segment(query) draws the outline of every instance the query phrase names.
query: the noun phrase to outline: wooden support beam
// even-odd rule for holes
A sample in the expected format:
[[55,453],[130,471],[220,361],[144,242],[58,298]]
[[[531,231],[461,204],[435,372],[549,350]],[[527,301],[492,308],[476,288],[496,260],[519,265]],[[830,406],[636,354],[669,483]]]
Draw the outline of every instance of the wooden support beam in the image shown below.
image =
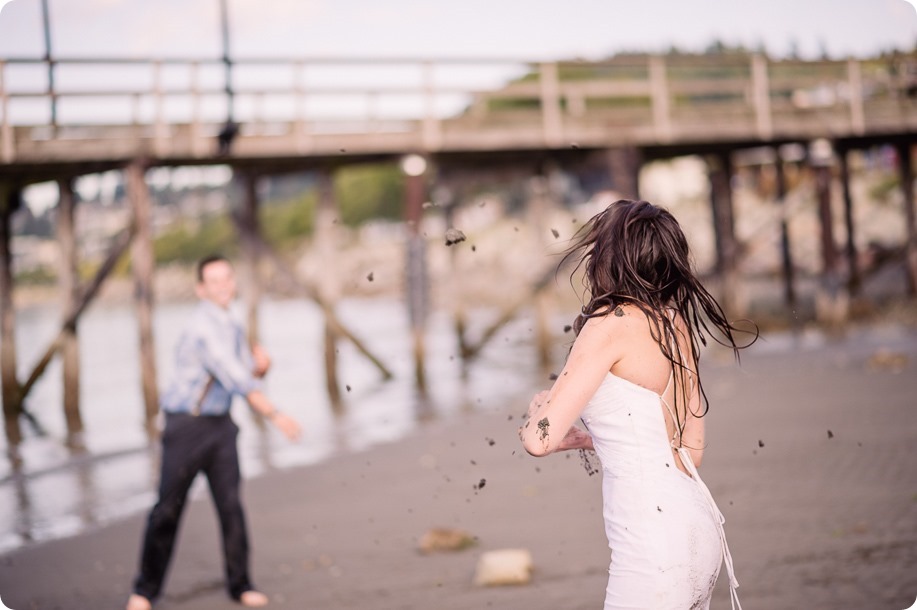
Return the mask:
[[135,226],[133,221],[129,226],[116,236],[111,245],[105,260],[87,286],[82,290],[78,300],[74,303],[72,308],[65,316],[58,334],[45,351],[22,386],[22,395],[26,396],[63,344],[65,334],[69,329],[74,328],[81,314],[96,295],[101,286],[130,245],[135,231]]
[[833,228],[833,213],[831,207],[831,167],[815,166],[816,193],[820,223],[820,240],[823,270],[827,274],[835,274],[837,266],[837,251]]
[[849,150],[839,150],[840,177],[844,203],[844,215],[846,230],[846,244],[845,253],[847,258],[848,274],[847,287],[851,297],[858,295],[861,288],[861,276],[858,261],[858,256],[855,239],[855,226],[853,210],[853,202],[850,181],[849,158]]
[[245,172],[240,175],[243,186],[243,196],[237,212],[233,217],[240,240],[242,255],[240,270],[241,282],[246,308],[246,320],[249,344],[256,346],[259,342],[258,306],[261,298],[262,287],[259,268],[260,256],[258,245],[260,238],[260,224],[258,214],[258,176],[253,172]]
[[[319,173],[319,193],[314,228],[314,257],[322,261],[322,270],[316,287],[323,300],[332,307],[339,297],[340,290],[334,263],[336,259],[336,209],[333,186],[333,176],[327,171]],[[324,340],[326,387],[332,409],[339,414],[343,412],[343,404],[338,375],[337,345],[339,336],[329,318],[325,316]]]
[[796,296],[794,283],[795,273],[789,230],[789,217],[787,207],[787,187],[784,161],[778,148],[775,158],[776,190],[777,202],[780,207],[780,236],[782,271],[784,286],[784,300],[789,311],[796,306]]
[[832,177],[833,152],[830,143],[825,140],[816,140],[810,147],[810,160],[814,174],[816,196],[820,221],[822,266],[822,272],[820,284],[816,294],[816,316],[819,320],[832,324],[840,324],[845,321],[849,310],[849,300],[842,292],[837,266],[838,256],[834,233],[833,213],[831,203]]
[[145,422],[148,435],[152,438],[156,434],[155,419],[158,412],[158,396],[153,328],[153,307],[154,299],[153,288],[154,264],[152,221],[152,207],[145,178],[146,164],[143,160],[137,158],[126,167],[127,187],[136,233],[132,246],[131,257],[135,288],[134,300],[138,323],[142,390],[145,412]]
[[[448,301],[452,307],[453,327],[462,364],[461,373],[463,379],[467,378],[468,371],[467,362],[464,357],[467,346],[467,325],[466,302],[464,287],[464,275],[461,270],[460,256],[461,248],[451,247],[449,251],[449,271],[446,276],[449,293]],[[460,205],[459,199],[451,188],[441,184],[437,192],[436,203],[444,212],[445,223],[447,228],[455,228],[455,214]]]
[[426,179],[427,161],[418,155],[410,155],[403,160],[402,165],[405,181],[405,218],[408,228],[406,251],[406,283],[408,310],[411,328],[414,357],[416,386],[421,396],[426,395],[427,388],[425,366],[425,328],[428,312],[429,292],[426,257],[426,247],[424,239],[420,234],[420,224],[422,220],[422,206],[426,196]]
[[914,186],[914,177],[911,147],[909,143],[898,144],[897,150],[898,154],[900,182],[904,200],[906,228],[906,264],[908,280],[908,295],[912,297],[917,295],[917,210],[915,210]]
[[642,161],[640,153],[635,147],[622,147],[609,149],[606,154],[608,171],[610,176],[613,189],[624,199],[640,199],[639,177]]
[[[259,177],[253,169],[235,174],[241,183],[242,196],[231,215],[241,247],[241,261],[239,267],[239,275],[246,313],[246,326],[248,345],[253,347],[260,344],[260,335],[258,309],[261,297],[260,251],[258,245],[260,239],[260,226],[258,212],[258,189]],[[258,427],[263,429],[265,425],[264,418],[251,410],[252,418]]]
[[21,191],[8,184],[0,183],[0,382],[2,386],[3,412],[8,451],[13,462],[18,464],[18,447],[22,438],[19,420],[23,395],[17,377],[17,359],[15,335],[15,312],[12,299],[13,287],[11,248],[11,216],[21,204]]
[[[65,317],[75,308],[79,299],[78,257],[74,215],[75,203],[72,180],[68,178],[58,179],[59,197],[56,233],[60,250],[58,280],[58,284]],[[79,344],[77,332],[77,321],[73,320],[72,324],[64,326],[60,347],[62,359],[63,389],[63,406],[67,432],[66,445],[73,449],[80,450],[85,448],[83,440],[83,425],[80,409],[80,375]]]
[[[547,176],[540,172],[529,179],[529,192],[528,211],[530,227],[533,233],[531,260],[538,260],[545,256],[548,243],[546,236],[548,231],[547,220],[552,202]],[[549,321],[553,307],[549,294],[539,290],[534,296],[533,302],[535,321],[535,336],[536,350],[540,367],[545,372],[549,371],[552,365],[551,358],[551,350],[553,342],[553,337],[549,327]]]
[[727,151],[716,155],[712,155],[707,159],[711,192],[711,203],[716,252],[716,272],[719,277],[721,289],[721,302],[726,313],[731,316],[743,316],[744,307],[738,294],[739,290],[737,272],[739,253],[735,232],[734,210],[731,184],[732,172],[731,156]]
[[321,308],[326,320],[332,325],[334,332],[350,341],[356,348],[360,352],[378,368],[386,380],[393,378],[392,372],[366,347],[364,343],[343,324],[337,316],[331,305],[321,297],[317,288],[309,283],[300,279],[287,263],[262,240],[259,240],[258,245],[261,254],[272,261],[276,269],[286,283],[286,287],[290,292],[301,295],[313,301]]
[[485,329],[477,343],[473,344],[467,344],[462,356],[467,359],[471,359],[477,356],[480,352],[499,331],[504,326],[515,318],[521,309],[530,305],[533,297],[541,293],[550,283],[555,276],[556,270],[552,267],[543,272],[532,286],[529,291],[525,293],[515,302],[504,310],[498,319]]
[[423,238],[416,234],[408,234],[406,249],[407,297],[414,358],[414,369],[415,383],[418,390],[422,395],[426,393],[427,388],[425,366],[425,325],[427,301],[426,253]]

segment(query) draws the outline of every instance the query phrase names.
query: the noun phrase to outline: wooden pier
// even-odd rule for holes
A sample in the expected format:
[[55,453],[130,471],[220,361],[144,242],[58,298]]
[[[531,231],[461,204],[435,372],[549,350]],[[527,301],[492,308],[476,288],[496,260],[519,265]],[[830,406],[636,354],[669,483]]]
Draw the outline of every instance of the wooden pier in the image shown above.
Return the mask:
[[[275,86],[235,86],[232,96],[238,132],[232,140],[228,161],[271,161],[292,164],[310,159],[404,154],[415,150],[442,155],[500,150],[602,149],[624,147],[664,149],[731,143],[735,146],[826,138],[850,140],[909,134],[917,130],[917,114],[912,96],[915,56],[839,61],[771,61],[760,55],[688,56],[627,56],[602,62],[529,63],[516,60],[302,59],[234,59],[233,68],[240,75],[260,71],[277,75]],[[73,164],[119,164],[142,155],[159,164],[213,163],[218,155],[218,136],[226,127],[226,84],[204,84],[204,74],[222,64],[216,60],[55,59],[49,67],[44,60],[0,58],[0,175],[41,174],[41,168]],[[396,71],[417,76],[377,87],[303,83],[305,76],[318,69]],[[110,86],[89,85],[36,92],[16,83],[13,77],[28,68],[46,70],[71,81],[83,74],[88,82],[98,82],[100,72],[113,74]],[[466,70],[497,70],[519,76],[491,89],[444,84],[458,66]],[[16,113],[54,117],[54,123],[17,124]],[[149,85],[145,87],[117,87],[118,69]],[[89,104],[100,105],[120,120],[105,123],[86,109]],[[165,74],[183,74],[185,85],[167,87]]]
[[[327,183],[335,169],[349,165],[418,155],[437,168],[437,180],[457,193],[468,176],[527,176],[532,182],[530,218],[541,224],[547,196],[540,184],[546,164],[572,172],[586,166],[602,166],[612,189],[623,197],[639,197],[639,167],[652,160],[698,154],[708,162],[719,291],[729,311],[742,312],[736,291],[738,258],[731,186],[737,157],[749,150],[770,150],[767,162],[776,171],[778,204],[788,196],[784,170],[788,163],[803,164],[814,175],[821,217],[823,274],[819,311],[828,320],[844,319],[846,298],[860,289],[847,156],[853,150],[893,144],[898,152],[907,230],[906,255],[910,294],[917,292],[917,242],[911,149],[917,137],[917,54],[837,61],[771,60],[760,54],[693,55],[625,55],[599,62],[532,62],[515,59],[415,59],[253,58],[232,60],[76,58],[0,58],[0,364],[7,445],[18,445],[24,397],[56,352],[63,356],[69,443],[79,446],[82,425],[73,396],[78,395],[77,319],[129,242],[135,281],[146,419],[151,426],[157,407],[151,316],[154,302],[150,200],[143,174],[149,167],[226,164],[243,180],[245,196],[234,215],[243,249],[242,269],[251,333],[257,333],[258,268],[267,251],[257,229],[258,178],[306,170],[323,175],[319,230],[328,233],[334,205]],[[61,192],[58,234],[62,255],[59,279],[65,314],[60,333],[26,382],[17,380],[10,258],[10,216],[21,203],[21,191],[31,183],[56,180]],[[112,242],[109,259],[92,282],[79,287],[75,271],[72,181],[78,176],[106,170],[124,170],[132,212],[132,223]],[[426,387],[423,359],[423,249],[415,230],[433,178],[407,171],[405,219],[415,227],[410,239],[412,320],[418,389]],[[328,393],[333,403],[341,401],[334,370],[334,341],[349,338],[388,377],[389,372],[335,316],[333,304],[337,287],[327,284],[300,290],[320,304],[327,320]],[[396,72],[408,76],[367,85],[315,80],[321,70],[373,74]],[[838,180],[843,191],[847,240],[839,253],[832,230],[831,191]],[[784,220],[781,251],[786,303],[794,303],[793,264]],[[504,73],[496,85],[456,81],[457,74]],[[28,72],[46,72],[45,86],[36,89],[20,79]],[[805,151],[800,159],[786,161],[782,152],[792,145]],[[315,250],[328,253],[335,243],[324,233]],[[463,355],[470,357],[479,349],[460,337]],[[840,277],[840,256],[846,257],[849,278]],[[271,79],[244,78],[259,73],[273,75]],[[458,329],[463,329],[462,311],[456,311]],[[226,77],[213,78],[225,65]],[[540,312],[549,306],[538,298]]]

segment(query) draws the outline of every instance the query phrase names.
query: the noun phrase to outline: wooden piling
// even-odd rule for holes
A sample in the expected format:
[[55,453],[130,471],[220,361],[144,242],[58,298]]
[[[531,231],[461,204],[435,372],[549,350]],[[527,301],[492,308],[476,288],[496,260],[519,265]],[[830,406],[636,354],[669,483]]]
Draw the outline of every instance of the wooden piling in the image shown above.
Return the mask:
[[425,327],[427,291],[426,286],[426,260],[425,245],[420,235],[409,235],[407,247],[408,296],[412,342],[414,358],[414,372],[416,388],[421,396],[426,395],[427,389],[425,366]]
[[826,273],[833,273],[836,268],[837,254],[833,231],[833,217],[830,203],[831,193],[831,182],[830,167],[815,167],[815,182],[820,224],[820,241],[823,269]]
[[[314,255],[316,259],[322,261],[320,274],[316,282],[316,289],[324,302],[333,307],[339,296],[340,290],[334,263],[336,254],[336,218],[337,214],[334,193],[333,175],[328,171],[323,171],[319,174],[318,185],[319,194],[314,226]],[[340,415],[343,411],[343,404],[338,375],[338,366],[337,347],[340,336],[328,315],[324,315],[324,343],[325,379],[329,400],[334,412]]]
[[272,261],[279,275],[278,279],[286,285],[286,289],[305,298],[312,300],[318,305],[338,336],[345,338],[379,370],[384,380],[391,380],[395,376],[377,356],[373,354],[363,342],[338,319],[331,305],[323,300],[316,287],[307,280],[300,279],[289,264],[285,261],[260,238],[257,246],[262,255]]
[[730,152],[722,152],[707,158],[711,191],[711,207],[712,211],[716,253],[716,272],[719,278],[721,290],[721,303],[728,316],[742,316],[744,308],[738,293],[737,265],[739,253],[735,233],[734,211],[731,184],[732,166]]
[[249,344],[253,346],[259,344],[258,305],[260,301],[262,290],[260,275],[260,255],[258,245],[260,238],[260,224],[258,214],[258,176],[253,172],[241,173],[244,193],[237,213],[233,215],[242,250],[240,269],[241,283],[246,309],[246,321]]
[[838,258],[833,226],[833,214],[831,204],[832,174],[833,152],[826,141],[816,141],[810,148],[810,160],[814,174],[816,195],[820,224],[820,240],[822,260],[822,271],[821,280],[816,295],[816,318],[831,324],[839,324],[845,321],[849,302],[841,292],[837,266]]
[[[35,365],[24,383],[22,383],[20,392],[22,397],[27,396],[31,389],[44,372],[54,356],[60,349],[68,328],[73,327],[85,309],[91,302],[97,294],[103,283],[113,270],[118,261],[130,245],[135,231],[135,225],[133,222],[113,239],[105,259],[97,271],[94,277],[80,293],[78,301],[74,304],[72,309],[66,313],[57,336],[48,346],[42,356]],[[28,417],[34,425],[35,421],[20,406],[20,411]]]
[[[80,298],[78,271],[78,258],[74,219],[75,203],[72,180],[68,178],[62,178],[57,180],[59,189],[59,199],[56,230],[60,252],[58,272],[58,284],[63,305],[63,317],[65,322],[69,312],[75,309]],[[64,324],[60,352],[62,360],[63,384],[63,404],[67,433],[66,443],[72,450],[84,450],[83,436],[83,425],[80,409],[80,373],[79,344],[77,330],[77,319],[70,324]]]
[[153,334],[153,305],[154,301],[153,286],[154,264],[151,203],[145,179],[146,163],[141,159],[135,159],[126,168],[128,194],[133,214],[133,220],[136,231],[131,248],[131,265],[135,286],[134,300],[138,323],[142,390],[145,412],[145,424],[148,435],[151,439],[156,435],[155,420],[158,410],[158,394],[156,378],[155,348]]
[[556,268],[551,264],[533,284],[529,290],[524,292],[513,302],[509,306],[505,307],[498,318],[482,331],[479,341],[475,343],[466,345],[463,355],[467,360],[477,357],[486,346],[497,334],[500,330],[517,317],[520,311],[528,307],[536,296],[548,288],[556,277]]
[[844,204],[844,215],[846,230],[846,242],[845,253],[847,258],[848,274],[847,288],[850,296],[854,297],[859,294],[861,286],[861,276],[858,261],[858,255],[855,240],[855,227],[853,211],[853,202],[850,184],[849,151],[845,150],[838,150],[840,175]]
[[0,379],[2,386],[4,424],[9,456],[14,463],[18,462],[18,447],[22,439],[19,418],[22,396],[17,377],[17,366],[15,332],[15,312],[12,299],[13,287],[11,248],[11,216],[19,207],[21,200],[21,191],[11,185],[0,183]]
[[790,238],[786,197],[787,193],[787,186],[784,162],[778,149],[776,156],[775,165],[777,203],[780,205],[780,233],[782,272],[784,287],[784,300],[787,307],[791,310],[796,304],[796,296],[794,284],[795,273]]
[[425,325],[428,312],[428,281],[426,263],[425,241],[420,232],[420,225],[422,221],[422,207],[426,194],[426,160],[417,155],[410,155],[401,163],[405,178],[405,217],[408,228],[406,263],[407,278],[406,287],[414,357],[414,367],[416,387],[421,397],[425,396],[427,392],[425,365]]
[[[467,316],[464,289],[464,277],[459,260],[461,249],[452,246],[449,253],[449,269],[448,278],[450,298],[449,302],[452,309],[453,327],[461,360],[461,375],[463,379],[467,379],[468,371]],[[443,187],[441,188],[443,202],[438,202],[442,207],[447,228],[455,227],[455,214],[460,204],[450,189]]]
[[607,150],[607,163],[613,189],[624,199],[640,199],[639,174],[642,163],[640,152],[635,147],[621,147]]
[[897,146],[899,165],[900,184],[904,198],[904,202],[906,225],[906,264],[908,280],[908,295],[912,297],[917,295],[917,212],[915,212],[915,202],[913,185],[914,179],[912,164],[912,156],[910,144],[904,143]]
[[[551,202],[547,176],[539,172],[530,178],[528,210],[529,224],[533,234],[532,239],[532,260],[540,260],[546,256],[548,246],[547,233],[549,229],[547,225],[547,218]],[[543,290],[533,294],[536,351],[542,372],[549,372],[552,366],[551,351],[553,340],[549,322],[553,307],[551,295]]]

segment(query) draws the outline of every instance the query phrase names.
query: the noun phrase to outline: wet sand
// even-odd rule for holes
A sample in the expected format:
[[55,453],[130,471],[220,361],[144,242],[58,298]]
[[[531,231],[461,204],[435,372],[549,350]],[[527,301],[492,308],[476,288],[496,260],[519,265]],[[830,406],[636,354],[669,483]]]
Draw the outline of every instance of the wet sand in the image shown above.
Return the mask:
[[[253,576],[276,608],[363,609],[465,609],[469,608],[596,609],[602,605],[608,557],[601,516],[600,475],[588,476],[575,453],[538,460],[523,454],[515,434],[527,397],[515,404],[493,405],[492,413],[473,413],[426,423],[404,440],[316,465],[272,473],[246,482],[244,490],[253,546]],[[744,609],[904,610],[917,598],[917,341],[915,332],[896,327],[838,340],[807,339],[764,341],[746,354],[740,369],[712,351],[705,360],[704,374],[712,405],[708,423],[709,444],[701,471],[725,516]],[[144,517],[139,516],[72,538],[47,542],[0,556],[0,595],[7,606],[16,610],[123,608],[136,562]],[[237,608],[223,593],[217,527],[210,499],[201,495],[186,514],[165,596],[156,607],[165,610],[213,610]],[[531,585],[480,589],[471,583],[477,557],[485,550],[513,547],[530,548],[536,568]],[[417,538],[433,526],[458,527],[478,537],[477,546],[456,553],[423,555],[416,551]],[[717,586],[713,608],[729,608],[725,570]],[[900,356],[903,371],[874,356],[880,347]]]

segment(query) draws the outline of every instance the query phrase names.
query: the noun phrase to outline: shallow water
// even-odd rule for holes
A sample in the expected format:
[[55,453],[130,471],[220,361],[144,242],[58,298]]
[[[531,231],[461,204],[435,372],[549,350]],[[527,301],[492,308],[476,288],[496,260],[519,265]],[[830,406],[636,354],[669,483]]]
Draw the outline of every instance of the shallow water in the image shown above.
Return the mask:
[[[325,390],[322,318],[317,306],[301,300],[264,300],[260,310],[261,340],[274,362],[264,389],[279,407],[303,423],[303,439],[292,444],[271,428],[259,429],[242,399],[235,402],[232,415],[241,429],[239,440],[243,476],[250,478],[274,469],[319,462],[341,451],[362,451],[376,444],[397,440],[429,419],[448,419],[466,410],[502,409],[532,388],[549,383],[538,370],[532,342],[531,322],[524,316],[503,328],[463,376],[450,316],[432,315],[427,325],[427,397],[419,398],[413,383],[413,355],[406,312],[400,301],[375,299],[342,301],[337,312],[344,323],[395,373],[395,380],[384,382],[378,370],[344,339],[339,345],[339,379],[344,402],[344,413],[335,416]],[[80,323],[81,403],[87,453],[75,456],[64,447],[66,429],[62,411],[61,365],[55,360],[31,392],[26,405],[49,434],[41,438],[23,421],[23,469],[17,474],[8,463],[0,464],[0,553],[33,542],[70,535],[149,508],[155,500],[157,451],[150,448],[144,429],[135,317],[129,305],[89,309]],[[55,334],[60,315],[52,305],[18,311],[17,338],[21,378]],[[193,303],[159,305],[155,311],[154,328],[160,389],[172,375],[172,351]],[[485,326],[498,312],[480,312],[470,321],[471,334]],[[198,478],[192,494],[205,492],[204,479]]]
[[[466,411],[506,410],[509,404],[523,411],[532,392],[550,385],[546,373],[538,369],[529,311],[502,329],[463,375],[450,315],[438,313],[426,324],[428,397],[421,399],[414,388],[412,351],[406,308],[396,299],[347,300],[339,304],[338,317],[395,373],[395,379],[384,383],[378,370],[345,340],[339,344],[339,377],[345,411],[335,416],[325,391],[322,317],[316,306],[303,300],[264,300],[260,312],[261,339],[274,361],[265,389],[275,402],[303,423],[303,438],[294,445],[271,428],[259,429],[242,400],[236,402],[232,413],[240,428],[239,442],[243,476],[251,478],[272,470],[319,462],[341,452],[364,451],[375,445],[400,439],[429,420],[448,421]],[[72,535],[148,509],[155,500],[158,451],[149,445],[144,429],[135,319],[130,306],[93,307],[80,322],[81,402],[87,453],[75,456],[65,448],[60,364],[55,360],[29,396],[27,406],[49,434],[41,438],[23,421],[22,470],[16,474],[7,462],[0,463],[0,553],[43,540]],[[747,355],[765,357],[800,351],[829,367],[839,358],[865,362],[880,349],[898,350],[914,358],[915,330],[895,325],[873,325],[831,335],[810,327],[797,332],[765,333]],[[51,305],[19,310],[16,324],[21,379],[56,333],[60,313]],[[157,305],[154,322],[159,384],[164,387],[172,373],[172,351],[193,303]],[[568,312],[559,312],[553,323],[558,369],[572,336],[561,331],[571,318]],[[733,367],[732,353],[714,346],[705,351],[703,367]],[[469,332],[473,341],[499,312],[476,310],[469,321]],[[191,494],[206,493],[204,481],[199,477]],[[728,376],[717,384],[721,392],[737,380]]]

